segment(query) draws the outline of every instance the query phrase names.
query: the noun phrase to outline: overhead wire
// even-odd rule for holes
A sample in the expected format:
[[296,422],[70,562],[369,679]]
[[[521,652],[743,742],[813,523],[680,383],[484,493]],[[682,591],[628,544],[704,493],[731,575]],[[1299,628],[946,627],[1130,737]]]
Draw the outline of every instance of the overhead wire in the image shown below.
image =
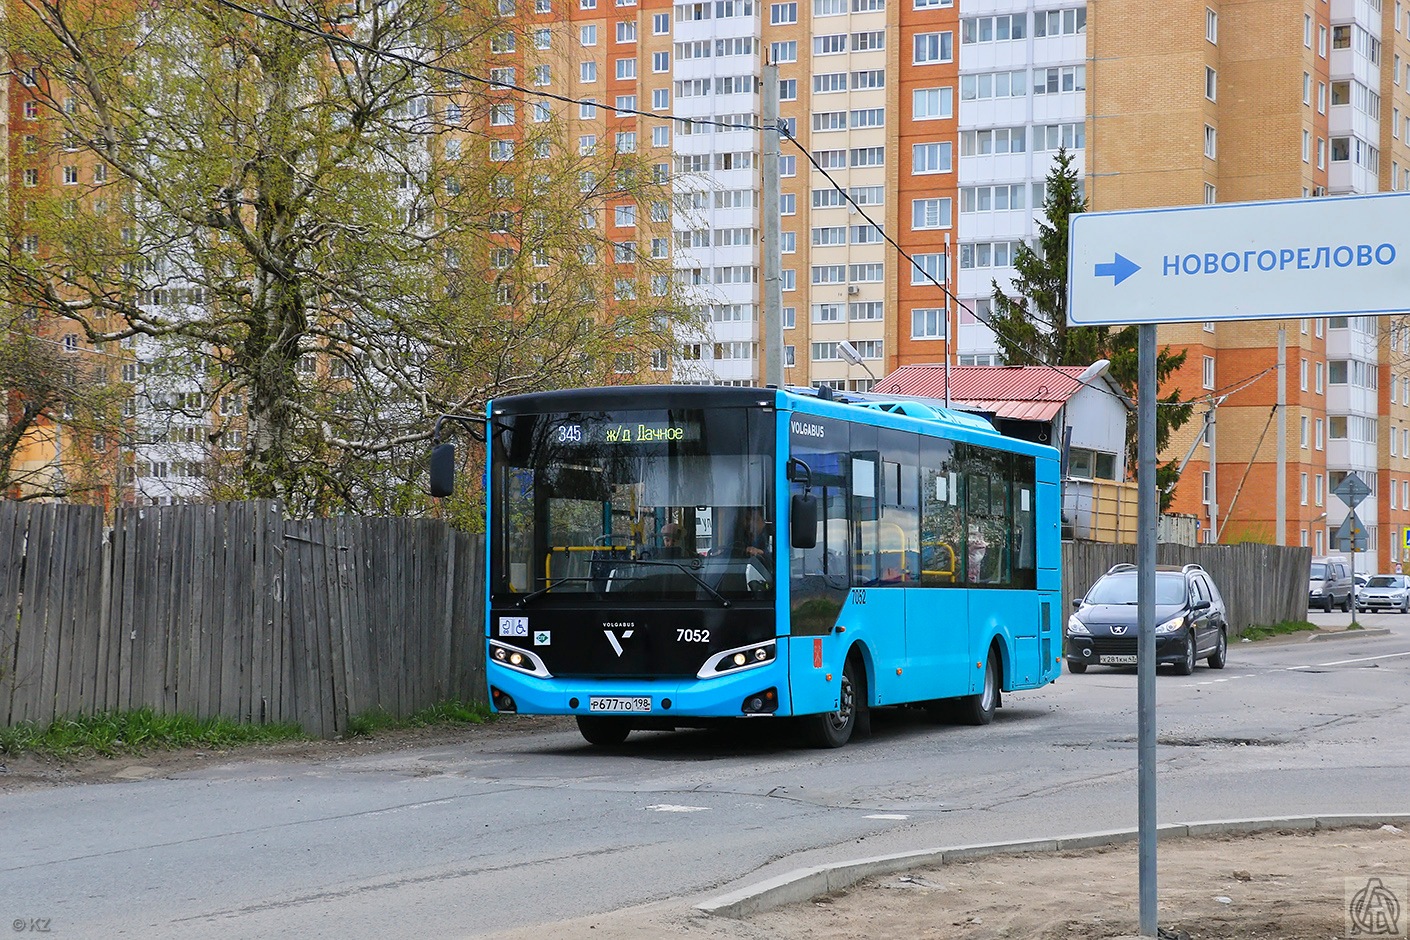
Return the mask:
[[[570,105],[588,105],[621,114],[629,114],[654,120],[713,127],[728,130],[769,131],[762,123],[743,123],[722,121],[709,118],[683,116],[669,111],[644,111],[637,108],[611,105],[589,98],[582,98],[497,80],[447,66],[426,62],[409,55],[376,47],[344,35],[310,26],[285,17],[248,7],[234,0],[215,0],[219,5],[329,42],[349,47],[382,59],[484,85],[493,90],[509,90],[526,97],[551,100]],[[980,315],[977,309],[955,296],[948,286],[924,268],[857,202],[848,189],[838,183],[781,121],[777,128],[780,135],[794,145],[810,163],[914,270],[918,271],[949,300],[998,335],[1001,331],[991,318]],[[1009,340],[1025,352],[1038,365],[1120,401],[1129,409],[1133,406],[1126,396],[1101,384],[1077,380],[1060,367],[1047,362],[1032,350],[1025,348],[1010,335]],[[1183,402],[1157,402],[1158,406],[1176,407],[1191,404]],[[1249,378],[1250,383],[1270,370]],[[949,325],[947,321],[946,334],[949,342]]]

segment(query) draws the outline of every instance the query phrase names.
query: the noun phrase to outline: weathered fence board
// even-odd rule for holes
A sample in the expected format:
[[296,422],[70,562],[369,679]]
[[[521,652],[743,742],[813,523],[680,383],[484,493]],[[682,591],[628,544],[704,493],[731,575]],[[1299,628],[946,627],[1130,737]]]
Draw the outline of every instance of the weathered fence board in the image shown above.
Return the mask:
[[[1231,631],[1235,636],[1248,626],[1307,619],[1307,577],[1311,556],[1309,548],[1280,547],[1255,543],[1191,546],[1161,543],[1157,547],[1157,563],[1161,565],[1199,564],[1209,572],[1227,604]],[[1097,579],[1115,564],[1136,562],[1136,546],[1073,541],[1064,545],[1064,590],[1069,611],[1073,599],[1081,597]]]
[[100,510],[90,507],[0,501],[0,725],[135,708],[254,722],[297,721],[311,734],[331,735],[344,731],[351,717],[376,708],[400,716],[447,699],[484,700],[481,555],[467,565],[464,557],[478,539],[434,521],[360,518],[288,522],[277,504],[264,502],[120,509],[107,530]]

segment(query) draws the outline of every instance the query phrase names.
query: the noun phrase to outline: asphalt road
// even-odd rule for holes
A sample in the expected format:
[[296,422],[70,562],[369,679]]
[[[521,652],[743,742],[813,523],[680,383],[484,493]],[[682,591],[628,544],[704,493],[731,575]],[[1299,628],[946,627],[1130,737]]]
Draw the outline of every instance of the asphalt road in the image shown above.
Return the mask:
[[[324,764],[238,763],[159,780],[20,792],[0,796],[0,922],[44,918],[60,937],[236,937],[367,938],[472,936],[669,898],[700,899],[801,865],[922,848],[1136,826],[1135,671],[1095,669],[1036,692],[1013,694],[989,728],[932,726],[913,712],[878,712],[871,738],[826,753],[794,746],[781,723],[754,722],[714,732],[637,733],[615,753],[591,749],[574,733],[546,733]],[[1367,627],[1389,626],[1392,635],[1233,645],[1227,669],[1158,677],[1160,822],[1317,813],[1410,811],[1410,615],[1361,615]],[[1312,619],[1344,624],[1350,615],[1334,613]]]

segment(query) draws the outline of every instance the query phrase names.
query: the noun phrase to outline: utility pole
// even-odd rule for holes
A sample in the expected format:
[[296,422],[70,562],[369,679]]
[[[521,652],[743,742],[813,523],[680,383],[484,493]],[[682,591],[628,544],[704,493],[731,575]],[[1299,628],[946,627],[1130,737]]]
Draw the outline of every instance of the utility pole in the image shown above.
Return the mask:
[[762,245],[762,302],[763,322],[759,352],[764,361],[764,385],[782,388],[785,382],[785,351],[783,337],[781,287],[780,220],[780,179],[779,172],[780,150],[779,81],[777,64],[769,62],[763,66],[762,115],[762,155],[763,163],[761,213]]
[[948,260],[950,249],[950,234],[948,230],[944,235],[944,249],[942,255],[942,277],[945,287],[943,295],[945,326],[944,401],[946,409],[951,408],[951,390],[950,371],[951,359],[953,355],[955,338],[951,328],[951,308]]
[[1286,328],[1279,326],[1278,331],[1277,407],[1277,438],[1276,515],[1276,535],[1275,544],[1281,546],[1287,545],[1287,498],[1286,485],[1287,441],[1286,400],[1287,349]]

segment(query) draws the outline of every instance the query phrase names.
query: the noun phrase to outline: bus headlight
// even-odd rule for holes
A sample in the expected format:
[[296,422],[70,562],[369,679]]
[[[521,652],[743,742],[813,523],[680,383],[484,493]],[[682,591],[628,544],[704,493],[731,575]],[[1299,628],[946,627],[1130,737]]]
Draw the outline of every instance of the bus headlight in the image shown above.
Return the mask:
[[490,640],[489,645],[489,657],[494,662],[539,678],[551,678],[551,674],[538,656],[529,651]]
[[697,677],[703,679],[736,672],[769,664],[776,660],[776,640],[762,642],[724,651],[711,655],[697,673]]

